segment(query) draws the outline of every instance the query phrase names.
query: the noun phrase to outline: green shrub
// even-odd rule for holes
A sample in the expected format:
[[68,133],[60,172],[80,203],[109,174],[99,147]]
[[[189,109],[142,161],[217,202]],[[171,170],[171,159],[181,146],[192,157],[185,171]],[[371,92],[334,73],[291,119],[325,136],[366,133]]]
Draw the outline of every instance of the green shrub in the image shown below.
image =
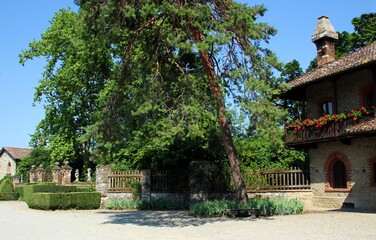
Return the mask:
[[0,184],[0,200],[17,200],[19,195],[15,191],[13,186],[13,182],[11,178],[7,176],[3,178]]
[[78,187],[76,188],[76,192],[95,192],[95,187],[90,186],[92,187]]
[[105,206],[107,209],[118,210],[133,210],[140,209],[141,202],[140,201],[130,200],[124,200],[110,199],[105,202]]
[[24,200],[24,185],[20,185],[15,187],[15,191],[18,195],[19,196],[18,200]]
[[0,193],[5,193],[14,192],[14,190],[13,183],[11,179],[5,179],[1,182],[0,187]]
[[243,209],[256,208],[260,209],[260,214],[268,216],[271,215],[279,215],[298,214],[302,213],[304,209],[304,205],[299,201],[295,199],[291,200],[287,199],[278,199],[263,198],[259,199],[251,199],[245,204],[240,204],[234,201],[230,200],[219,200],[207,201],[198,203],[191,205],[190,210],[189,209],[191,215],[199,217],[209,217],[224,216],[228,214],[228,209]]
[[79,209],[98,209],[100,206],[101,198],[101,194],[98,192],[76,192],[74,193],[70,193],[72,208]]
[[0,193],[0,200],[17,200],[19,198],[19,194],[15,192],[9,192],[7,193]]
[[5,180],[7,179],[12,180],[12,177],[8,175],[4,176],[1,180],[0,178],[0,184]]
[[68,209],[72,208],[81,209],[94,209],[99,208],[100,202],[100,193],[94,192],[92,188],[84,188],[73,186],[65,186],[57,185],[54,183],[40,183],[34,184],[24,185],[23,190],[23,195],[26,202],[30,208],[41,209],[47,210],[48,209],[52,210],[59,209]]
[[78,209],[98,209],[100,205],[100,193],[96,192],[71,192],[67,193],[35,193],[31,195],[33,200],[28,202],[28,205],[30,208],[44,210],[55,210]]

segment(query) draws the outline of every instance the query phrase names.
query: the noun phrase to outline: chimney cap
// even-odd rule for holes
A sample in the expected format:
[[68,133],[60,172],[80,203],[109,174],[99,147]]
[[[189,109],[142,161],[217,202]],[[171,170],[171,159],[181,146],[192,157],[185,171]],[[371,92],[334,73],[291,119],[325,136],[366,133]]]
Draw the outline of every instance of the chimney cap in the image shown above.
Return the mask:
[[329,20],[330,19],[326,16],[320,16],[318,19],[318,21],[315,29],[311,39],[314,42],[325,37],[331,38],[337,40],[338,38],[338,33],[337,33]]

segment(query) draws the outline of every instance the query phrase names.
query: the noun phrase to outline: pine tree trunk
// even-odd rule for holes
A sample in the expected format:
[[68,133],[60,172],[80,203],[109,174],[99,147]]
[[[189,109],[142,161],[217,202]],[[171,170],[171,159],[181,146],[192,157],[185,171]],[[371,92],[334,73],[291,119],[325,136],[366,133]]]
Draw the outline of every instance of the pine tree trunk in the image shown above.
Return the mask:
[[[200,52],[200,57],[202,62],[209,81],[210,89],[214,97],[216,106],[217,116],[219,123],[226,152],[230,164],[233,180],[235,185],[236,193],[237,200],[242,203],[245,203],[248,199],[246,188],[236,152],[232,137],[228,118],[225,115],[225,107],[224,100],[218,78],[217,74],[215,72],[213,63],[210,57],[208,52]],[[196,42],[201,42],[204,37],[202,33],[196,28],[190,25],[190,30]]]

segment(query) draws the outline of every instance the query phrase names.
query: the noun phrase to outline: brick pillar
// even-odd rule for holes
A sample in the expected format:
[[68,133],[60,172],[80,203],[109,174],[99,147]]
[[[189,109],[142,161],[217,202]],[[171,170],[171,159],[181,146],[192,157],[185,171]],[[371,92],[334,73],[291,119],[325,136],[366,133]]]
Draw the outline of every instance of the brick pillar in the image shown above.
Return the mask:
[[102,196],[107,196],[109,185],[109,180],[108,176],[112,173],[110,166],[106,165],[107,166],[102,166],[98,165],[96,168],[96,182],[95,180],[96,187],[96,191],[100,192]]
[[140,181],[141,187],[141,200],[146,201],[150,201],[151,199],[151,171],[149,170],[142,170],[141,173],[141,183]]
[[32,183],[36,182],[35,171],[35,165],[32,165],[31,169],[29,171],[29,182]]
[[71,183],[71,177],[72,167],[71,167],[67,164],[70,162],[66,161],[63,163],[66,165],[62,166],[61,172],[62,174],[62,185],[69,184]]
[[52,182],[54,182],[58,185],[62,185],[62,170],[59,166],[59,162],[56,162],[54,167],[53,167],[51,172],[52,174]]
[[46,173],[45,168],[44,170],[42,163],[35,171],[36,178],[36,182],[45,182],[46,180]]

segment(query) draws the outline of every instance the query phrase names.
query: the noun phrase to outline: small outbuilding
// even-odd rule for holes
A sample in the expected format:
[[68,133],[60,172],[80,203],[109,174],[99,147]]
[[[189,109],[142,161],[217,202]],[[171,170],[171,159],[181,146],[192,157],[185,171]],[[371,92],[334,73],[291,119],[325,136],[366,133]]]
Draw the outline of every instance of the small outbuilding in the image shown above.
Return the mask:
[[0,179],[7,175],[13,176],[16,174],[17,166],[17,165],[22,158],[27,157],[30,153],[32,149],[28,148],[23,148],[7,147],[3,147],[0,152]]

